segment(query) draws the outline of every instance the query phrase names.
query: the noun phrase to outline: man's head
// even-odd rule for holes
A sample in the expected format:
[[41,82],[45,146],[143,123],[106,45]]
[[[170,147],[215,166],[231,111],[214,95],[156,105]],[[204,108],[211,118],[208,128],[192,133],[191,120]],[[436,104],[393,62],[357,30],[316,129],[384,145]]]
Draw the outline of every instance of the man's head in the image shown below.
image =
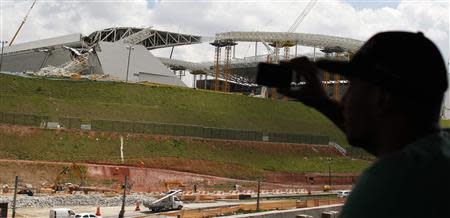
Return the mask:
[[317,66],[329,72],[342,74],[350,80],[350,86],[342,100],[345,122],[345,129],[348,140],[353,146],[362,147],[372,153],[377,149],[380,132],[394,126],[404,126],[408,128],[397,129],[399,135],[406,134],[414,128],[429,128],[438,124],[443,95],[447,87],[447,73],[442,56],[434,44],[421,33],[395,32],[386,32],[377,34],[367,41],[349,62],[319,61]]

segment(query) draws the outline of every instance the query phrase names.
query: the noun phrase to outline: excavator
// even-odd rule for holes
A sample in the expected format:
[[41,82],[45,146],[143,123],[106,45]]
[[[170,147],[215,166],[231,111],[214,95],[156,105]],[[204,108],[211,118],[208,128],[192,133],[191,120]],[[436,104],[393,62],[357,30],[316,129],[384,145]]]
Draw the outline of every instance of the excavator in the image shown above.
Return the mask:
[[73,163],[69,166],[63,166],[62,170],[59,172],[54,181],[53,184],[52,188],[54,192],[60,191],[64,191],[64,184],[62,183],[64,180],[73,179],[72,177],[75,176],[80,182],[80,186],[84,186],[86,182],[86,173],[87,175],[86,169],[75,163]]
[[[87,194],[92,191],[105,193],[106,192],[119,192],[114,189],[101,187],[87,186],[87,172],[86,168],[75,163],[73,163],[69,166],[64,166],[61,171],[57,175],[51,187],[53,193],[60,191],[65,191],[70,194],[72,194],[77,191],[83,192],[83,193]],[[67,183],[72,182],[77,180],[78,184]]]

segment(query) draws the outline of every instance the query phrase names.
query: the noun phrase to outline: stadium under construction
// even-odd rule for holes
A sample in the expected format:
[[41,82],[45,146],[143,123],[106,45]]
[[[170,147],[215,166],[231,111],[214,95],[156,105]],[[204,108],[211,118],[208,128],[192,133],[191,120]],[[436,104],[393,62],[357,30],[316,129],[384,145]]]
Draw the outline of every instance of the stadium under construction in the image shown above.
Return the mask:
[[[213,37],[207,37],[162,31],[151,28],[115,27],[96,31],[86,36],[78,33],[23,43],[4,47],[1,67],[2,71],[38,76],[63,77],[75,79],[84,78],[99,80],[112,80],[130,82],[147,82],[177,86],[187,86],[179,79],[187,72],[194,75],[194,88],[259,95],[267,97],[278,98],[275,92],[255,85],[256,67],[259,62],[277,63],[281,60],[287,60],[297,56],[307,56],[313,61],[324,58],[337,59],[348,59],[364,42],[354,39],[323,35],[286,32],[230,32],[218,33]],[[210,43],[215,55],[213,62],[194,63],[187,60],[178,60],[170,58],[156,57],[149,51],[161,48],[180,46],[186,46],[200,43]],[[330,96],[339,97],[345,88],[347,83],[345,79],[325,72],[321,76],[324,85],[327,89]],[[240,58],[235,57],[235,49],[241,41],[255,43],[255,56]],[[312,54],[299,54],[297,46],[306,46],[315,48]],[[267,50],[268,54],[264,55],[258,55],[257,51],[260,44]]]

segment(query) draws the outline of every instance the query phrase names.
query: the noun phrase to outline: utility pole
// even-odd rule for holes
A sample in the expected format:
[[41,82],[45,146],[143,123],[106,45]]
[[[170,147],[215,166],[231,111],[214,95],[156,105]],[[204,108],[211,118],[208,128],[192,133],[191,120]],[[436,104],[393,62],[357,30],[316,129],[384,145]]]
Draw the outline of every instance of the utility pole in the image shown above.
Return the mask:
[[261,178],[258,178],[257,194],[257,198],[256,211],[258,212],[260,209],[260,192],[261,182]]
[[2,70],[2,65],[3,57],[3,53],[4,45],[9,42],[5,41],[0,41],[1,45],[1,49],[0,60],[0,73]]
[[128,46],[125,47],[129,50],[127,65],[126,78],[126,83],[128,83],[129,67],[130,63],[131,51],[132,49],[133,51],[134,47],[133,48],[131,44]]
[[257,51],[258,41],[255,41],[255,60],[257,60]]
[[331,189],[331,158],[328,158],[328,179],[329,181],[328,182]]
[[13,204],[12,207],[12,218],[15,218],[16,213],[15,209],[16,211],[16,205],[17,189],[19,177],[17,176],[15,177],[14,190]]
[[124,218],[125,208],[126,196],[126,192],[128,185],[128,176],[125,176],[125,182],[123,195],[122,202],[121,210],[119,214],[119,218]]

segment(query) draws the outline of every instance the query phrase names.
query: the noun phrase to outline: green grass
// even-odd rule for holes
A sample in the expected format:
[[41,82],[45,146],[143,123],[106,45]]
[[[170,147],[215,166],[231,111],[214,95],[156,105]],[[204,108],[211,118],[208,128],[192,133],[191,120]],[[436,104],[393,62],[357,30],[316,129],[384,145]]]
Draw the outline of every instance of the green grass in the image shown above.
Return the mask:
[[86,121],[97,119],[122,120],[187,124],[201,125],[211,127],[243,129],[272,132],[298,133],[327,135],[343,146],[348,146],[343,133],[321,114],[314,110],[307,107],[300,103],[256,98],[233,94],[216,93],[208,91],[183,88],[129,84],[116,82],[74,81],[59,81],[44,79],[34,79],[0,75],[0,111],[9,112],[30,113],[50,116],[50,120],[55,120],[59,117],[79,117]]
[[450,128],[450,120],[440,120],[440,124],[442,128]]
[[[251,143],[247,144],[236,144],[228,141],[205,142],[200,140],[176,139],[152,137],[145,135],[129,135],[125,139],[124,148],[125,164],[135,165],[142,162],[151,167],[174,169],[234,178],[251,179],[270,171],[296,173],[311,172],[328,172],[327,155],[302,146],[289,144],[279,145]],[[0,132],[0,158],[55,161],[106,163],[120,163],[120,136],[115,133],[49,130],[45,129],[32,129],[25,131],[11,131],[5,126]],[[332,155],[333,159],[331,163],[334,172],[360,172],[371,163],[367,161],[358,160]],[[189,163],[193,166],[188,167]]]

